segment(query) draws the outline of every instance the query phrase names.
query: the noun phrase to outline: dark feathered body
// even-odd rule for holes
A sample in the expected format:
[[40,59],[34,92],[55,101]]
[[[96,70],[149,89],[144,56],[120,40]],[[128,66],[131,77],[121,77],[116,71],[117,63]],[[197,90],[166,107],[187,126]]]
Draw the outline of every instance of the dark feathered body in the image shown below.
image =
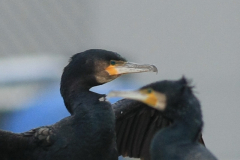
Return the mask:
[[178,130],[182,124],[175,124],[170,127],[165,129],[164,129],[155,135],[154,139],[152,140],[151,149],[151,154],[152,160],[170,160],[168,159],[175,160],[216,160],[216,158],[207,150],[205,146],[196,141],[190,141],[186,138],[184,137],[187,137],[186,132],[181,132]]
[[[137,158],[141,158],[141,160],[151,160],[150,145],[152,140],[156,146],[152,149],[155,155],[164,154],[159,148],[158,145],[162,145],[164,142],[164,146],[170,144],[170,142],[175,143],[179,139],[173,139],[179,137],[175,135],[180,131],[170,131],[170,133],[166,132],[166,134],[153,140],[154,136],[169,127],[173,127],[173,118],[168,118],[168,112],[164,112],[165,115],[161,112],[141,102],[127,99],[123,99],[112,105],[116,116],[116,127],[117,143],[119,155],[122,155]],[[188,139],[189,137],[198,143],[204,146],[204,144],[201,133],[202,123],[201,118],[202,120],[201,112],[198,100],[194,96],[190,91],[188,96],[187,93],[185,98],[181,91],[184,86],[181,82],[177,83],[176,81],[160,81],[145,86],[140,89],[144,89],[151,88],[162,93],[166,94],[169,100],[167,103],[168,105],[173,107],[177,104],[181,103],[179,108],[182,106],[183,111],[182,114],[187,114],[188,111],[194,118],[185,119],[189,126],[184,124],[183,128],[180,127],[181,130],[192,130],[190,135],[187,138],[186,132],[183,132],[185,139],[184,140]],[[171,112],[171,116],[175,118],[178,117],[175,113]],[[196,108],[191,106],[197,104]],[[170,107],[169,110],[176,110]],[[187,109],[191,107],[193,111]],[[192,137],[192,131],[194,135]]]
[[[30,159],[39,160],[64,160],[68,159],[77,160],[81,159],[98,160],[112,160],[117,159],[117,151],[115,145],[115,133],[114,129],[115,123],[115,117],[111,107],[110,103],[105,101],[99,101],[100,97],[101,98],[105,96],[94,93],[88,92],[81,92],[80,96],[77,101],[75,101],[76,108],[78,109],[78,113],[63,119],[51,126],[47,126],[43,128],[50,128],[51,132],[49,135],[49,144],[39,141],[35,135],[38,129],[35,129],[35,131],[32,135],[25,133],[26,134],[22,139],[23,141],[19,141],[20,144],[15,143],[19,148],[20,152],[16,152],[16,147],[14,146],[13,150],[14,152],[10,154],[2,155],[6,160],[19,159],[26,160]],[[27,145],[25,149],[24,148],[23,144]],[[26,143],[22,143],[25,139],[26,139]],[[8,136],[9,139],[9,132],[6,132]],[[9,149],[6,151],[10,152],[9,147],[6,147]],[[14,134],[14,139],[17,134]]]
[[64,100],[66,107],[71,114],[71,116],[65,118],[51,126],[45,126],[34,129],[24,133],[18,134],[2,131],[0,131],[0,159],[3,160],[117,160],[118,156],[116,147],[115,130],[115,117],[110,103],[104,100],[106,96],[89,91],[91,87],[108,82],[116,78],[118,76],[110,76],[105,70],[109,65],[111,60],[127,61],[124,58],[113,52],[102,50],[88,50],[84,52],[76,54],[72,57],[69,63],[64,69],[61,81],[61,94]]
[[160,92],[165,94],[167,97],[167,104],[166,108],[163,112],[163,116],[171,120],[173,123],[172,125],[158,132],[154,137],[152,141],[151,148],[151,154],[152,160],[216,160],[215,156],[212,155],[209,150],[204,147],[198,141],[202,128],[203,124],[201,111],[200,104],[197,98],[193,94],[190,85],[189,87],[185,78],[178,81],[165,81],[159,83],[156,87],[157,88],[151,87]]

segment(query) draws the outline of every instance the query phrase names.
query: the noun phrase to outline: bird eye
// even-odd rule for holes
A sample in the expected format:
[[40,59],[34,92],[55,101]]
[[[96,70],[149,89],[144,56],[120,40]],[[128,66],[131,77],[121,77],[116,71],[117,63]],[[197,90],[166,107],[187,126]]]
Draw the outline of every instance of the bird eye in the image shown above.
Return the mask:
[[146,92],[151,93],[152,91],[152,89],[150,88],[146,90],[148,91]]
[[110,63],[111,65],[115,65],[117,63],[115,61],[111,60]]

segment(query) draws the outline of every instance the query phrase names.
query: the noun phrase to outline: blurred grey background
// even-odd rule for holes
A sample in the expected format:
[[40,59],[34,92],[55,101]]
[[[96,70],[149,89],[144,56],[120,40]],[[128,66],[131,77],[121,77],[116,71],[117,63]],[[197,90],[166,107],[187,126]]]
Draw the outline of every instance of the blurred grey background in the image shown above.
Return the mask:
[[[130,1],[110,0],[93,1],[73,0],[64,1],[50,0],[33,1],[29,0],[20,0],[18,1],[0,1],[0,8],[0,109],[1,125],[6,129],[7,120],[13,112],[29,109],[31,105],[24,105],[32,102],[49,91],[59,94],[59,81],[62,70],[71,55],[92,48],[100,48],[118,52],[129,60],[134,62],[155,64],[160,72],[156,75],[151,73],[135,74],[129,77],[111,82],[110,87],[114,88],[115,84],[122,83],[120,86],[131,81],[135,83],[133,88],[158,80],[169,79],[177,79],[184,75],[193,80],[193,84],[196,86],[195,90],[201,102],[205,124],[203,134],[206,145],[220,160],[240,160],[240,127],[239,123],[240,103],[240,1],[232,0],[172,1],[144,1],[134,0]],[[34,101],[41,107],[42,100]],[[43,114],[39,116],[47,120],[48,116]],[[55,104],[49,104],[46,108],[51,108]],[[57,109],[50,110],[55,113]],[[57,99],[61,99],[60,94]],[[19,122],[10,122],[14,124]],[[65,117],[64,113],[61,118]]]

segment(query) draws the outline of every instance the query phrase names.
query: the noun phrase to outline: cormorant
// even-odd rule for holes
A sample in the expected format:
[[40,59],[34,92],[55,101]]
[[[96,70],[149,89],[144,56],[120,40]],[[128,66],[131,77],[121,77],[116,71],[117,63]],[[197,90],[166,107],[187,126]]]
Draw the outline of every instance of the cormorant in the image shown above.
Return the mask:
[[[139,146],[151,142],[150,152],[151,160],[216,160],[215,156],[198,141],[203,142],[201,138],[201,133],[203,124],[200,103],[193,93],[192,88],[184,77],[177,81],[160,81],[147,85],[136,91],[112,91],[107,95],[111,97],[121,97],[139,101],[138,104],[144,103],[151,107],[160,111],[163,116],[157,117],[153,111],[148,112],[150,118],[151,116],[153,121],[155,121],[155,127],[153,122],[149,127],[144,124],[149,124],[149,119],[144,117],[146,112],[140,116],[136,116],[136,119],[143,119],[140,124],[134,120],[131,120],[134,125],[125,125],[125,131],[120,131],[122,135],[128,135],[131,127],[139,126],[135,134],[141,142],[128,142],[128,145],[124,146],[122,151],[130,150],[125,148],[131,148],[135,145]],[[141,157],[149,159],[149,155],[146,157],[147,153],[146,149],[144,147],[142,148],[146,153]],[[138,135],[141,130],[148,131],[143,134]],[[137,150],[132,150],[133,155]],[[151,131],[156,133],[154,137]],[[120,139],[127,141],[125,137]],[[145,136],[147,140],[143,140]],[[139,150],[138,153],[143,154]],[[152,141],[148,138],[153,138]],[[119,148],[121,152],[122,148]],[[149,149],[148,146],[146,148]]]
[[71,115],[50,126],[45,126],[34,129],[24,133],[19,134],[5,131],[0,131],[0,156],[1,160],[65,160],[77,160],[81,159],[86,160],[117,160],[118,155],[116,147],[115,126],[115,116],[110,103],[105,100],[105,95],[99,94],[89,91],[91,87],[103,84],[116,78],[123,74],[141,72],[156,72],[157,70],[155,66],[151,65],[141,65],[128,62],[118,54],[110,51],[96,49],[92,49],[81,53],[75,54],[71,59],[69,63],[64,69],[61,79],[61,86],[60,91],[67,109],[71,114]]

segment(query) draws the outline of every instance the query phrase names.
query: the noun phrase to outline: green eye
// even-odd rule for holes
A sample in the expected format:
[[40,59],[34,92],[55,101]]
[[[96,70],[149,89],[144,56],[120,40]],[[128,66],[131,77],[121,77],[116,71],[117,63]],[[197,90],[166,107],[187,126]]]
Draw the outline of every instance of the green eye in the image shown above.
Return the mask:
[[146,92],[151,93],[152,91],[152,89],[150,88],[146,90],[148,91]]
[[111,65],[115,65],[117,63],[115,61],[111,60],[110,63]]

